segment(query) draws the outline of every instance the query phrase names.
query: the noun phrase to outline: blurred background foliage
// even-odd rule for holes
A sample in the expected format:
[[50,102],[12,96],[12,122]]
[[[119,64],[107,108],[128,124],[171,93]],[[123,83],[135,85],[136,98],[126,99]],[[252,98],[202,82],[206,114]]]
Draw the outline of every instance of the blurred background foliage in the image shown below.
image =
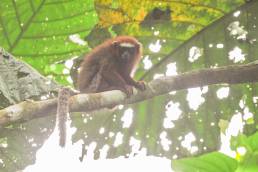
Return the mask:
[[[44,0],[0,0],[0,46],[19,59],[29,64],[43,75],[63,85],[73,85],[81,58],[95,46],[109,38],[118,35],[133,35],[143,44],[144,51],[143,58],[135,78],[149,81],[160,76],[168,76],[198,69],[237,64],[243,64],[257,60],[258,46],[256,40],[258,36],[258,1],[230,0],[133,0]],[[221,134],[227,135],[226,129],[230,128],[229,122],[235,119],[239,120],[239,133],[245,133],[232,141],[232,149],[236,151],[239,160],[244,167],[246,160],[237,152],[237,147],[244,146],[247,150],[248,157],[253,156],[254,165],[258,156],[253,154],[257,149],[255,133],[257,132],[257,104],[258,100],[257,83],[248,84],[207,86],[174,92],[130,106],[120,106],[116,113],[100,114],[79,114],[72,116],[72,126],[78,128],[73,137],[73,143],[83,139],[85,150],[91,142],[96,142],[95,157],[98,158],[100,149],[108,149],[107,158],[114,158],[122,155],[129,157],[144,152],[148,155],[164,156],[170,159],[175,159],[200,155],[199,159],[191,158],[173,161],[176,169],[190,172],[192,168],[216,171],[241,171],[241,164],[237,168],[236,160],[215,152],[207,155],[202,154],[219,150],[221,146]],[[0,169],[7,169],[11,171],[22,168],[35,161],[35,146],[40,148],[44,139],[39,137],[42,132],[52,133],[53,121],[52,117],[48,124],[43,118],[20,124],[14,124],[0,131]],[[215,167],[206,161],[219,163]],[[35,125],[35,121],[40,122],[40,128]],[[204,168],[196,164],[206,164]],[[26,155],[28,149],[31,153]],[[250,140],[242,144],[244,140]],[[248,149],[253,146],[252,151]]]

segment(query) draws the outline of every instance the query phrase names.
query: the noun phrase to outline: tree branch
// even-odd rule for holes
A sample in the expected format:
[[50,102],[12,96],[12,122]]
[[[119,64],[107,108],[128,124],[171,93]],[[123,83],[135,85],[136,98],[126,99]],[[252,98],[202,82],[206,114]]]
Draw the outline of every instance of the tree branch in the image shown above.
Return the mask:
[[[258,61],[254,62],[249,64],[242,65],[238,65],[222,67],[211,69],[204,69],[196,71],[186,73],[175,76],[163,77],[153,80],[147,84],[147,89],[142,92],[134,89],[134,95],[128,98],[122,92],[117,90],[104,92],[100,93],[90,94],[80,94],[73,96],[69,99],[69,106],[71,112],[80,112],[91,111],[106,107],[108,107],[119,104],[129,104],[134,103],[148,99],[152,98],[152,97],[168,93],[172,91],[185,89],[194,87],[198,87],[208,85],[225,83],[232,84],[237,84],[251,82],[258,82]],[[40,101],[25,101],[15,105],[10,106],[4,109],[0,110],[0,126],[8,125],[13,122],[17,122],[24,121],[55,114],[56,113],[57,99],[53,99]]]

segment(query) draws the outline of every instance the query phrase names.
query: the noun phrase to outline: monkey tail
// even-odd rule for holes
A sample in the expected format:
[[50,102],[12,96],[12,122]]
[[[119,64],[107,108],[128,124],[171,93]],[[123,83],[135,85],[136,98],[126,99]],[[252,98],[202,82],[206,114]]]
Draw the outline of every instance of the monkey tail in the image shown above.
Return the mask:
[[59,89],[58,95],[57,112],[57,120],[56,120],[58,124],[59,134],[59,145],[62,147],[64,147],[66,143],[66,125],[67,117],[69,113],[69,102],[70,92],[69,88],[64,88],[66,87]]

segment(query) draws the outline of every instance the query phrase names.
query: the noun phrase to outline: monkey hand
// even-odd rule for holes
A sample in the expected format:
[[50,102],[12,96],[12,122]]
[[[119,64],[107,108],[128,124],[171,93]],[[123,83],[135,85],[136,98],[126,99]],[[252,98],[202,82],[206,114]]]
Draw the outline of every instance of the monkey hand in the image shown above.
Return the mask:
[[129,85],[125,85],[124,91],[123,89],[122,91],[128,96],[126,97],[131,97],[129,96],[133,95],[133,87]]
[[140,90],[143,91],[146,89],[146,83],[143,81],[137,81],[135,87]]

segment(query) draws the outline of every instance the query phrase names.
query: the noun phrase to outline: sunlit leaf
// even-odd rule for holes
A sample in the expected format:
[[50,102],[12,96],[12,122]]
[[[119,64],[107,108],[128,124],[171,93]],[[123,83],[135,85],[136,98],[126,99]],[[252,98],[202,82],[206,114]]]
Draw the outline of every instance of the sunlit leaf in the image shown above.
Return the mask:
[[214,152],[215,153],[211,153],[195,158],[189,158],[178,160],[173,160],[172,163],[172,168],[177,171],[188,172],[218,172],[216,171],[225,172],[232,172],[236,170],[237,166],[237,161],[220,153]]

